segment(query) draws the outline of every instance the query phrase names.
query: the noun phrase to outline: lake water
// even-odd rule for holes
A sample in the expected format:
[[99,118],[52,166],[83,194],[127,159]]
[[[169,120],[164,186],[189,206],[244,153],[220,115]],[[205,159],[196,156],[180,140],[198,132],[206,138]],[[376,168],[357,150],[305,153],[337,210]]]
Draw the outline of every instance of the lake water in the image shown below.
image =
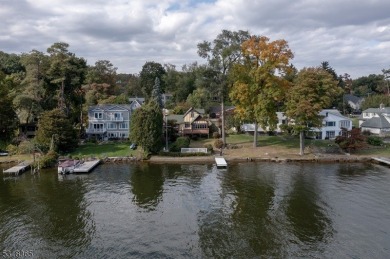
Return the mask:
[[71,175],[60,179],[55,170],[42,171],[38,176],[26,173],[17,178],[0,178],[0,256],[28,251],[35,258],[240,258],[287,258],[390,258],[390,167],[369,164],[261,163],[241,163],[230,165],[228,169],[220,170],[211,165],[104,164],[97,167],[90,175]]

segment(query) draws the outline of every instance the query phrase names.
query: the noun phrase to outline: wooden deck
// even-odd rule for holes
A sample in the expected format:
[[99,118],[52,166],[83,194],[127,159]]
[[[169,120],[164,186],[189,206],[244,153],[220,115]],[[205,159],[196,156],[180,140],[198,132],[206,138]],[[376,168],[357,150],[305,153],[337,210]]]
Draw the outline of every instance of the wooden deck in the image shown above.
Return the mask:
[[389,158],[379,157],[372,157],[372,160],[376,160],[375,161],[389,165],[390,165],[390,160]]
[[86,161],[79,166],[76,167],[73,171],[73,173],[88,173],[96,167],[101,161],[99,160],[95,160],[91,161]]
[[217,168],[227,168],[227,164],[226,160],[222,157],[215,157],[215,161],[217,165]]
[[6,170],[3,170],[3,174],[9,174],[17,176],[18,175],[21,173],[22,173],[31,166],[31,162],[25,162],[27,161],[20,163],[17,165],[10,168]]

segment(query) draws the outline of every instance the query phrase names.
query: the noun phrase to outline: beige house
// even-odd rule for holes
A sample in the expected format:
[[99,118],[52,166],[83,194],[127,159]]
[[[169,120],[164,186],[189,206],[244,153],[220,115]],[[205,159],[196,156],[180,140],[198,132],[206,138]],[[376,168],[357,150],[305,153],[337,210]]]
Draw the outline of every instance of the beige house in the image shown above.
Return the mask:
[[204,114],[205,113],[204,109],[199,109],[191,108],[183,115],[168,115],[167,120],[171,120],[175,121],[179,135],[184,136],[201,135],[205,135],[209,136],[209,123]]

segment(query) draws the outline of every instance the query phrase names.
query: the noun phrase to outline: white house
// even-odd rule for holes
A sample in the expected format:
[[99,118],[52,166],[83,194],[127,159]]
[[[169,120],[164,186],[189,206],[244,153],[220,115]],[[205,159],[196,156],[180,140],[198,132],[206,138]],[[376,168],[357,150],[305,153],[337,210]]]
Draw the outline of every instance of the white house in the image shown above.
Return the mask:
[[107,104],[105,105],[101,105],[93,106],[89,107],[88,112],[88,128],[86,129],[86,133],[88,138],[95,137],[102,140],[125,138],[129,138],[130,114],[130,105]]
[[371,108],[364,110],[359,118],[359,127],[360,125],[362,131],[368,131],[372,133],[373,134],[382,135],[380,136],[389,135],[390,133],[390,107],[385,107],[382,105],[380,105],[380,108]]
[[[279,133],[282,132],[280,126],[284,124],[287,124],[287,118],[284,114],[283,112],[276,112],[278,121],[276,127],[275,132]],[[251,132],[251,133],[255,131],[255,124],[251,123],[246,123],[248,124],[244,124],[241,126],[241,130],[245,132]],[[268,126],[266,129],[267,130],[262,129],[258,124],[258,132],[268,132],[269,130]]]
[[[353,129],[352,128],[352,120],[342,115],[338,110],[332,109],[324,109],[318,114],[323,117],[322,124],[323,126],[320,128],[312,128],[311,131],[315,133],[317,139],[333,139],[341,134],[342,128],[349,130]],[[287,118],[283,112],[277,112],[278,121],[277,126],[275,132],[279,133],[282,131],[280,126],[287,123]],[[254,132],[254,124],[243,124],[241,127],[243,131],[248,132]],[[259,127],[257,132],[264,132],[263,128]]]
[[316,133],[316,138],[319,139],[333,139],[340,135],[341,135],[342,128],[346,129],[347,130],[351,130],[352,128],[352,120],[349,118],[342,115],[338,110],[334,109],[323,109],[319,114],[323,116],[322,125],[324,125],[320,128],[312,128],[312,131]]

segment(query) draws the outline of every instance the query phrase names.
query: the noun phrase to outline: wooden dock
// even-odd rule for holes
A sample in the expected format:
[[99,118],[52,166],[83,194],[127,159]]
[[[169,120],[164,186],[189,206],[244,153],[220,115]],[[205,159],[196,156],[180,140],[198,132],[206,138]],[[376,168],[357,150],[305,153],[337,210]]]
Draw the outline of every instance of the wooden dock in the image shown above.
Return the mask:
[[3,170],[3,174],[8,174],[17,176],[18,175],[21,173],[22,173],[31,166],[31,162],[25,162],[27,161],[20,163],[17,165],[10,168],[6,170]]
[[74,167],[73,173],[88,173],[96,167],[101,161],[99,160],[94,160],[92,161],[86,161],[75,168]]
[[390,160],[389,158],[379,157],[372,157],[372,160],[385,164],[390,165]]
[[227,168],[227,164],[226,160],[222,157],[215,157],[215,161],[217,165],[217,168]]

